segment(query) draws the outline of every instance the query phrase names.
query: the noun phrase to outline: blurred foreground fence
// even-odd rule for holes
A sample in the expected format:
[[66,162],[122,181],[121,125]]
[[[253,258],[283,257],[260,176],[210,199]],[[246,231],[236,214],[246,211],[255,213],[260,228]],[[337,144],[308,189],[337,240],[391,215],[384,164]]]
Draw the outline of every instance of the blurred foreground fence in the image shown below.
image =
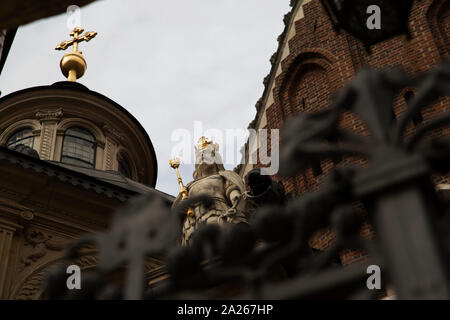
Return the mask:
[[[450,167],[450,141],[444,137],[431,137],[428,133],[450,123],[450,112],[444,113],[437,118],[425,122],[410,136],[404,134],[407,124],[425,107],[440,97],[450,95],[450,63],[445,62],[428,73],[410,79],[401,69],[375,71],[365,68],[339,94],[330,108],[314,114],[302,114],[289,121],[283,129],[280,165],[282,175],[293,175],[324,159],[345,156],[362,155],[368,160],[369,168],[351,167],[335,168],[322,190],[283,202],[269,179],[265,192],[272,191],[272,203],[260,206],[248,224],[224,227],[205,225],[197,230],[189,248],[178,245],[182,216],[188,207],[199,202],[208,203],[208,197],[199,197],[186,200],[176,209],[168,209],[158,198],[150,196],[136,199],[126,208],[117,213],[109,232],[85,237],[71,246],[65,256],[69,260],[77,257],[85,244],[94,244],[99,250],[98,269],[83,273],[81,290],[67,290],[65,268],[54,269],[48,276],[46,295],[52,299],[199,299],[223,298],[244,299],[298,299],[302,298],[375,299],[381,292],[367,289],[367,266],[374,264],[382,269],[383,288],[391,285],[399,299],[450,299],[448,258],[450,251],[448,204],[437,194],[431,179],[432,172],[446,174]],[[347,110],[356,113],[369,127],[372,135],[363,137],[341,129],[338,124],[340,115]],[[163,258],[169,277],[149,287],[145,279],[145,260],[150,256]],[[321,253],[313,252],[307,243],[313,232],[330,225],[336,233],[336,238],[330,248]],[[417,95],[410,102],[407,110],[398,121],[393,116],[392,102],[395,94],[403,87],[419,87]],[[332,262],[341,249],[364,249],[370,260],[343,267]],[[374,239],[364,240],[359,237],[362,219],[351,204],[360,200],[376,233]],[[113,280],[115,274],[121,274],[120,280]]]

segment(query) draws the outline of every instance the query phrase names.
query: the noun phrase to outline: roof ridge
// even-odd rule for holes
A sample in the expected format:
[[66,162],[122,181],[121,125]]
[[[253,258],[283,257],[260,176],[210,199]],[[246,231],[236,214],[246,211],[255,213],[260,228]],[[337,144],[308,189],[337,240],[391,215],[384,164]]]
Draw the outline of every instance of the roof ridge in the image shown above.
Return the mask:
[[[295,17],[293,13],[297,11],[299,7],[303,4],[304,0],[290,0],[291,10],[284,15],[283,20],[285,26],[281,34],[277,38],[278,43],[278,47],[276,51],[269,60],[271,63],[271,68],[268,75],[263,79],[264,88],[263,93],[260,99],[255,103],[256,113],[254,119],[250,122],[247,129],[255,129],[257,124],[260,120],[263,113],[263,108],[264,102],[268,100],[269,94],[269,90],[272,84],[276,77],[277,67],[281,62],[283,51],[287,42],[289,28],[294,21]],[[245,162],[246,152],[244,151],[248,149],[249,142],[248,138],[241,152],[244,162],[241,159],[241,163],[233,170],[239,172],[243,169]]]
[[[295,17],[293,14],[303,2],[302,0],[291,0],[290,2],[291,10],[284,15],[283,20],[285,26],[281,34],[276,38],[279,44],[277,50],[271,57],[269,60],[271,63],[271,68],[268,75],[264,78],[263,82],[264,86],[264,90],[262,96],[255,105],[257,111],[256,115],[258,115],[260,113],[264,100],[266,100],[270,86],[275,77],[276,71],[278,65],[281,61],[281,57],[285,46],[287,42],[287,39],[289,28]],[[255,116],[254,122],[258,118]]]

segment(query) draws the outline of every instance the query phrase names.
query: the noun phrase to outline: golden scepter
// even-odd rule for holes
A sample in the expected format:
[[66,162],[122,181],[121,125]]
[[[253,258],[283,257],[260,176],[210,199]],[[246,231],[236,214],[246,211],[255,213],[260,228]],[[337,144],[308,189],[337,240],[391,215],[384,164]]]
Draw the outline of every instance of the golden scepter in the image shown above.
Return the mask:
[[[169,163],[172,168],[176,170],[178,182],[180,187],[180,193],[182,197],[183,200],[188,198],[188,193],[186,188],[183,184],[182,179],[181,177],[178,169],[180,165],[181,161],[179,158],[175,158],[171,160],[169,160]],[[194,214],[194,210],[193,212],[192,208],[188,208],[187,212],[188,216],[193,216]]]

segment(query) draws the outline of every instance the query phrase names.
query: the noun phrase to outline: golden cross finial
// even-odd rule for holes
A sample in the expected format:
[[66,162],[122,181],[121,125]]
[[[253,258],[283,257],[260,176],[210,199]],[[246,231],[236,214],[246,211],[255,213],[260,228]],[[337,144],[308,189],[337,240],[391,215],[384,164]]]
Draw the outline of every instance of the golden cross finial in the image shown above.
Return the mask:
[[97,35],[97,32],[87,32],[83,35],[81,35],[85,30],[81,28],[75,27],[69,35],[74,38],[68,41],[62,41],[54,50],[66,50],[68,47],[73,46],[73,51],[68,53],[64,55],[61,61],[60,66],[63,73],[68,79],[70,81],[76,81],[77,78],[81,78],[87,68],[87,65],[81,51],[78,50],[78,44],[84,41],[88,42]]
[[78,52],[78,43],[85,41],[87,42],[89,41],[97,35],[97,32],[87,32],[83,35],[79,36],[84,32],[84,29],[76,27],[75,27],[71,33],[69,34],[74,38],[71,40],[67,41],[63,41],[54,49],[57,50],[65,50],[72,45],[73,45],[73,52]]

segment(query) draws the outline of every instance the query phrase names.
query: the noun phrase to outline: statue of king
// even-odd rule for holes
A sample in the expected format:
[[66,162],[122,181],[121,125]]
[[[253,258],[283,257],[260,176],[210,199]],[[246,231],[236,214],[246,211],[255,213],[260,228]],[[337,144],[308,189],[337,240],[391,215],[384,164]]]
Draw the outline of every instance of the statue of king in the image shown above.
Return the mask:
[[182,199],[198,195],[208,195],[213,199],[212,204],[208,207],[201,203],[188,209],[190,209],[184,219],[181,239],[182,245],[188,245],[193,232],[202,224],[217,224],[232,223],[236,224],[241,222],[246,223],[247,219],[245,213],[237,209],[237,207],[245,192],[243,180],[235,171],[225,170],[219,151],[219,146],[203,137],[201,137],[195,149],[195,170],[193,175],[194,180],[186,185],[182,190],[174,202],[173,206],[177,206]]

